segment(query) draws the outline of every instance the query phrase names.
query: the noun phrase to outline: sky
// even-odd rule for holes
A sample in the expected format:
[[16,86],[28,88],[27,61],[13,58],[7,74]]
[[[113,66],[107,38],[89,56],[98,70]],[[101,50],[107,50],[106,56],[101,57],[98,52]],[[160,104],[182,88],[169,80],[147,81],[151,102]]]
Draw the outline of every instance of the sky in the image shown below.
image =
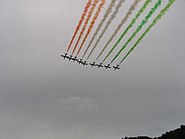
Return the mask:
[[[123,62],[119,71],[107,70],[82,66],[62,59],[60,55],[65,53],[75,28],[87,1],[80,0],[0,0],[0,139],[91,139],[119,139],[126,136],[138,136],[142,135],[155,136],[159,136],[165,132],[174,129],[185,123],[185,104],[184,100],[185,96],[185,42],[184,38],[185,30],[185,0],[177,0],[167,13],[143,40],[130,56]],[[108,38],[110,33],[119,22],[131,2],[127,1],[114,21],[106,34],[100,44],[103,44]],[[99,17],[99,22],[110,1],[108,0]],[[96,24],[92,31],[95,31]],[[94,53],[97,54],[99,49]]]

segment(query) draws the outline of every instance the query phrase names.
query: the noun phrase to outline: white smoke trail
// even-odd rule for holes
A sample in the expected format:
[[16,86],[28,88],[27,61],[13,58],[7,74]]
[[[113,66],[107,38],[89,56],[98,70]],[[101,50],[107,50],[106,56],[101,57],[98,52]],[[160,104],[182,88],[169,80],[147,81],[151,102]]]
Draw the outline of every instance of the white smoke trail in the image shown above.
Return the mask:
[[126,22],[129,18],[137,6],[141,0],[135,0],[134,2],[129,9],[125,16],[122,20],[120,24],[119,24],[114,32],[110,38],[107,42],[106,44],[100,53],[96,60],[98,60],[98,59],[102,54],[104,51],[108,46],[111,42],[118,32]]
[[89,59],[89,58],[93,52],[94,50],[97,46],[103,36],[109,27],[112,22],[116,16],[118,14],[119,10],[125,1],[126,0],[119,0],[119,1],[116,7],[114,12],[112,14],[110,18],[107,22],[106,26],[105,27],[101,33],[95,44],[90,53],[87,59]]
[[114,7],[117,0],[112,0],[107,10],[106,10],[104,15],[97,28],[96,29],[96,30],[92,38],[91,39],[89,44],[83,55],[83,58],[85,56],[91,45],[95,38],[99,32],[101,28],[105,22],[107,18],[108,18],[112,11],[113,7]]

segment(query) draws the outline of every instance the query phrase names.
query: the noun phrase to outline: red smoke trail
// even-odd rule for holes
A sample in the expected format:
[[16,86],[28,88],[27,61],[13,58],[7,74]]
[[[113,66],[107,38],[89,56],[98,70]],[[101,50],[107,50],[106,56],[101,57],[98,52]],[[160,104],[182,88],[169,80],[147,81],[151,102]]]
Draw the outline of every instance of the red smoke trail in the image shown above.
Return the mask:
[[80,19],[75,31],[73,35],[69,45],[67,49],[67,54],[69,50],[76,36],[76,35],[78,32],[84,20],[89,8],[90,8],[92,1],[93,0],[89,0],[88,3],[87,3],[83,13]]
[[104,4],[105,4],[105,0],[101,0],[101,2],[97,10],[97,12],[96,12],[94,17],[87,32],[86,36],[85,36],[81,45],[77,53],[77,57],[79,53],[85,42],[93,27],[102,9]]
[[87,18],[81,31],[77,41],[73,50],[72,55],[73,55],[75,51],[82,36],[87,26],[89,21],[96,6],[99,1],[100,0],[94,0],[94,2],[91,8],[91,9],[88,14]]

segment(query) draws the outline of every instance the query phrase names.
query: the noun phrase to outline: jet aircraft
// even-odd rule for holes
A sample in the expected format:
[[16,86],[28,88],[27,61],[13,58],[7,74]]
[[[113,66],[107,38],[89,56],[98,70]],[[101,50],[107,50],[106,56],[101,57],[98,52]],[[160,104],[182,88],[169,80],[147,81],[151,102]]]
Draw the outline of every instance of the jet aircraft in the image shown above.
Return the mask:
[[69,58],[67,53],[64,54],[60,56],[63,57],[64,59],[68,58],[67,59]]
[[99,68],[104,66],[102,64],[104,63],[102,63],[95,65]]
[[114,70],[116,70],[120,69],[118,64],[117,66],[113,66]]
[[69,62],[71,60],[73,60],[71,59],[73,58],[71,54],[70,57],[68,57]]
[[110,67],[111,69],[110,64],[106,65],[103,66],[107,69],[110,69]]
[[80,60],[78,60],[79,65],[80,64],[83,64],[83,62],[81,58]]
[[73,62],[78,61],[77,57],[75,56],[76,57],[72,58]]
[[87,61],[85,61],[81,64],[84,66],[88,65]]
[[95,63],[97,62],[92,62],[94,63],[90,63],[91,67],[93,67],[97,65]]

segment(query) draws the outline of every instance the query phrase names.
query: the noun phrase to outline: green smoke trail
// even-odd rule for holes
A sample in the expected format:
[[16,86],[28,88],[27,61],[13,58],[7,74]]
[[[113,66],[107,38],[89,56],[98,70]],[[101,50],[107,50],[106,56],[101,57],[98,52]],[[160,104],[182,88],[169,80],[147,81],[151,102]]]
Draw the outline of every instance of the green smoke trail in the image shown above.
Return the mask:
[[[122,27],[127,21],[132,14],[134,10],[135,11],[136,8],[140,1],[141,3],[141,0],[140,0],[134,0],[134,1],[131,5],[126,14],[123,18],[119,24],[116,28],[110,39],[108,40],[108,44],[103,48],[103,52],[105,48],[106,50],[106,48],[116,35],[121,29]],[[98,42],[97,42],[91,52],[91,54],[94,50],[96,46],[97,48],[97,46],[99,42]],[[100,37],[99,41],[102,39]]]
[[129,51],[124,57],[119,64],[120,64],[129,56],[127,55],[131,55],[130,54],[134,49],[142,40],[145,36],[152,28],[155,24],[156,26],[156,24],[162,17],[162,16],[166,15],[165,14],[176,0],[169,0],[169,2],[165,7],[165,8],[161,10],[161,11],[158,15],[149,26],[145,31],[140,37],[137,41]]
[[136,30],[127,41],[125,44],[116,55],[112,60],[110,63],[113,63],[114,61],[121,53],[132,40],[142,28],[148,21],[150,18],[158,8],[161,4],[162,0],[158,0],[154,6],[150,11],[148,14],[141,23]]
[[[104,60],[105,61],[112,52],[118,45],[121,41],[125,35],[129,30],[130,29],[131,29],[134,24],[135,24],[137,20],[140,16],[145,10],[149,4],[152,0],[146,0],[144,4],[133,19],[132,20],[128,26],[125,30],[121,35],[117,42],[115,44],[112,48],[107,55]],[[108,42],[101,52],[100,53],[96,59],[97,60],[98,60],[104,51],[110,43],[109,40]]]

